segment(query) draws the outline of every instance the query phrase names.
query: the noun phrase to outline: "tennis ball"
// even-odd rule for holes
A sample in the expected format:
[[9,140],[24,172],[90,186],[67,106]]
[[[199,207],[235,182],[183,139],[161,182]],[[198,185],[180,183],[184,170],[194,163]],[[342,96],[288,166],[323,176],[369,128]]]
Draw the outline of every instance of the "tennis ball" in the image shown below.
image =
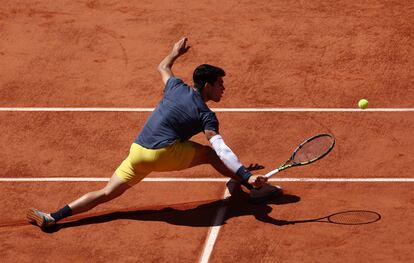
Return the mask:
[[360,109],[366,109],[368,106],[368,100],[364,99],[361,99],[360,101],[359,99],[358,106]]

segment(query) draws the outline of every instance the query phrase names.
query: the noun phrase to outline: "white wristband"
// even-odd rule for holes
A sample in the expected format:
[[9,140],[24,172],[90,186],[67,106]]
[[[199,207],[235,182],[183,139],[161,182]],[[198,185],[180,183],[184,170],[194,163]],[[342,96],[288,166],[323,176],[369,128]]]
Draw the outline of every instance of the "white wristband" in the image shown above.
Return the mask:
[[223,138],[219,135],[218,134],[214,136],[209,140],[212,146],[216,153],[228,169],[229,168],[232,172],[236,173],[238,170],[242,165],[238,158],[237,157],[233,152],[224,142]]

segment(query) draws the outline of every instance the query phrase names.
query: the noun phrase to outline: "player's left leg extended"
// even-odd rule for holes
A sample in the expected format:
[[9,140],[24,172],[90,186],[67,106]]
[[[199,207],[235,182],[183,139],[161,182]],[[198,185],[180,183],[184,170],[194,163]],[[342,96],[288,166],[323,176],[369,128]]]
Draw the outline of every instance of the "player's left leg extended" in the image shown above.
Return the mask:
[[88,193],[79,198],[68,205],[72,210],[72,214],[76,214],[84,212],[89,210],[95,207],[100,204],[107,202],[123,194],[126,190],[132,187],[124,181],[115,173],[114,173],[105,187],[99,190]]
[[38,210],[34,208],[29,209],[27,215],[28,220],[32,223],[37,225],[43,228],[53,225],[60,220],[69,216],[87,211],[93,208],[98,205],[109,201],[119,196],[132,186],[127,184],[127,183],[114,173],[105,187],[101,189],[96,191],[90,192],[77,199],[69,204],[65,206],[53,213],[49,214]]

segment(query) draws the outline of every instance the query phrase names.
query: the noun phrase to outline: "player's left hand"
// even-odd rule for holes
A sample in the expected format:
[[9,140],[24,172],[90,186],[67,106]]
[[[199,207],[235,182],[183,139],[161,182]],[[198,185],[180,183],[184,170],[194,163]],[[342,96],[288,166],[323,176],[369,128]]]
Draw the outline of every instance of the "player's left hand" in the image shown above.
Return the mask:
[[257,163],[256,164],[252,165],[254,164],[250,164],[247,168],[246,166],[247,170],[251,171],[260,170],[265,168],[264,166]]
[[175,44],[172,51],[172,55],[175,57],[178,57],[182,55],[188,51],[190,47],[191,46],[187,46],[187,40],[189,40],[185,37],[181,39],[176,43]]

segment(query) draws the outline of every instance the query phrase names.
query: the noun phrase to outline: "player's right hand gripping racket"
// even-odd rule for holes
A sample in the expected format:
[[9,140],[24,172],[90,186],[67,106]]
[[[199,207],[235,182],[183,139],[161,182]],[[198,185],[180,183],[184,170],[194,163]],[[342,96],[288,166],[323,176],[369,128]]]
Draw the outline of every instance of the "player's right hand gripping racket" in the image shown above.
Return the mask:
[[329,134],[319,134],[308,139],[299,145],[295,150],[287,162],[284,164],[277,168],[264,175],[264,177],[269,178],[275,174],[281,171],[291,167],[299,166],[309,164],[321,159],[329,153],[333,148],[335,144],[335,140],[333,136]]

